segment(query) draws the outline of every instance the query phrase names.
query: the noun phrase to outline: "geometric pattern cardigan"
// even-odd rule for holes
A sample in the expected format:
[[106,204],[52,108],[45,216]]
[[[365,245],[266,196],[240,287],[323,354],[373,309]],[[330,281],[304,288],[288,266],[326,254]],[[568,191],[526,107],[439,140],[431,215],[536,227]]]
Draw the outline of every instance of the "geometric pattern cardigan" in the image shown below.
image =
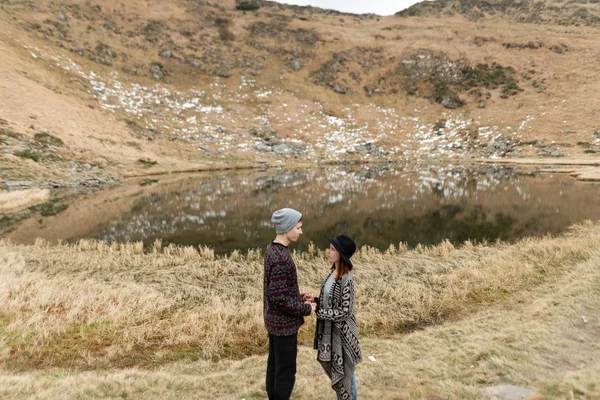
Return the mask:
[[[330,295],[329,308],[324,309],[318,306],[316,314],[317,318],[314,347],[317,352],[317,359],[330,379],[332,387],[335,391],[338,399],[353,399],[352,377],[355,367],[362,359],[354,307],[355,287],[354,277],[349,273],[335,280]],[[329,277],[330,273],[322,284],[319,298],[323,299],[323,291],[325,283]]]

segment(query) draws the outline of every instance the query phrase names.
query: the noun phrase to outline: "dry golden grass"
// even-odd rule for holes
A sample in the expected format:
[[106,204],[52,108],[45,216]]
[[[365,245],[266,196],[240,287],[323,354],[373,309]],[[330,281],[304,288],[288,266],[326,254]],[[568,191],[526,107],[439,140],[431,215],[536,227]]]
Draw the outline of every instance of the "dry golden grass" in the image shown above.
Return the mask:
[[[259,250],[218,259],[210,249],[156,245],[145,253],[141,244],[109,244],[84,240],[75,245],[49,246],[40,240],[33,246],[23,246],[0,240],[0,357],[4,374],[0,376],[0,397],[72,398],[111,397],[158,398],[264,398],[263,383],[267,336],[262,325],[262,256]],[[357,307],[364,354],[376,356],[377,362],[364,361],[357,370],[363,398],[481,398],[481,387],[508,382],[538,389],[547,398],[567,397],[572,389],[576,398],[593,398],[600,395],[600,387],[594,383],[600,368],[598,347],[600,292],[600,224],[586,223],[557,238],[525,239],[516,244],[466,245],[456,248],[449,244],[412,250],[392,246],[386,253],[363,247],[356,256]],[[302,330],[296,398],[328,398],[332,395],[322,375],[310,346],[314,321],[310,317]],[[315,291],[328,270],[321,250],[311,247],[308,252],[295,254],[302,288]]]
[[0,213],[11,213],[16,212],[25,208],[45,202],[49,199],[49,191],[46,189],[30,189],[26,190],[23,190],[11,192],[0,191]]

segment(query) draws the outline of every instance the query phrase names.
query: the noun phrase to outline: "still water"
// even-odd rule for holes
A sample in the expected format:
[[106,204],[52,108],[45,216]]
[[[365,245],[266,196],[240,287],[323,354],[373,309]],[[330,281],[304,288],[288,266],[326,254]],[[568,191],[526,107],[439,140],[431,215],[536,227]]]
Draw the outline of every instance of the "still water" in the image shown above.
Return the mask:
[[578,182],[566,175],[539,174],[535,170],[512,167],[476,166],[469,168],[461,166],[353,166],[345,167],[335,166],[305,170],[270,169],[262,171],[213,172],[205,174],[158,177],[158,182],[143,185],[137,182],[81,200],[62,213],[40,224],[30,222],[19,227],[12,235],[15,240],[26,242],[40,236],[52,241],[59,239],[73,241],[82,238],[96,238],[111,242],[142,241],[149,246],[159,237],[164,244],[207,245],[220,254],[264,246],[275,236],[270,220],[271,212],[282,207],[291,207],[303,212],[304,235],[294,247],[302,251],[311,241],[321,247],[327,246],[326,238],[345,233],[355,238],[357,244],[386,249],[390,244],[407,243],[410,248],[420,244],[437,244],[447,238],[454,243],[503,240],[512,241],[527,235],[539,236],[559,233],[575,222],[600,219],[600,184]]

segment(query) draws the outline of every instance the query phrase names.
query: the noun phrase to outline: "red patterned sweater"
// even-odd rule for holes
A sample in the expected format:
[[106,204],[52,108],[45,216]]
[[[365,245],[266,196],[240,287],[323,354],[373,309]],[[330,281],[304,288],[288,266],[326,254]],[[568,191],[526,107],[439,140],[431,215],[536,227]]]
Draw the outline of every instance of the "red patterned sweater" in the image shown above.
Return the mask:
[[297,279],[297,272],[295,264],[287,247],[279,243],[271,242],[267,247],[264,260],[264,310],[264,319],[265,327],[270,334],[277,336],[284,336],[296,334],[304,321],[303,317],[311,314],[311,305],[302,302]]

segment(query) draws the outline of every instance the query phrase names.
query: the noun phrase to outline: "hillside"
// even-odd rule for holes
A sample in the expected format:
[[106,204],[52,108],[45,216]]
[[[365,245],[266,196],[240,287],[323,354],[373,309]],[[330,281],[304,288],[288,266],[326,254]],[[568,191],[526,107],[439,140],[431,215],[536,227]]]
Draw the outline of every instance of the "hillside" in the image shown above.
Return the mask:
[[374,160],[535,158],[596,160],[600,142],[600,127],[597,117],[600,107],[600,32],[598,28],[599,3],[429,2],[416,5],[397,16],[356,15],[261,1],[258,11],[237,11],[234,1],[215,2],[195,0],[159,1],[35,1],[3,0],[0,4],[0,112],[1,177],[6,181],[32,181],[35,185],[68,186],[91,180],[100,184],[124,176],[157,172],[269,164],[351,160]]

